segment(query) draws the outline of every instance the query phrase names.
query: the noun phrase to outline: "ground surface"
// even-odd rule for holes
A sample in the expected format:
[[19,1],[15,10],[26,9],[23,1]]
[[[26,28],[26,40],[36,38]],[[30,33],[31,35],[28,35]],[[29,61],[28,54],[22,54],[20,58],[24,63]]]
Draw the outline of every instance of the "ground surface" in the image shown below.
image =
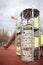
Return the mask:
[[12,45],[7,49],[4,49],[1,45],[0,48],[0,65],[43,65],[43,58],[42,56],[40,60],[39,61],[36,57],[34,62],[22,62],[20,56],[16,56],[15,51],[15,47],[16,46]]

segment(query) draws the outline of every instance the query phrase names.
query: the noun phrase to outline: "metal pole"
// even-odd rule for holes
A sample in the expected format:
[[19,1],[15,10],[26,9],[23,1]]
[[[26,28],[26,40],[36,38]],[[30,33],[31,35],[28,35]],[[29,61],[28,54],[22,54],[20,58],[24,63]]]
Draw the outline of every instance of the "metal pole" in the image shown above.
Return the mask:
[[[39,42],[38,53],[38,59],[40,59],[40,20],[38,15],[38,19],[39,27]],[[40,11],[39,14],[40,16]]]
[[32,27],[33,35],[32,39],[33,51],[33,58],[32,56],[34,62],[34,19],[33,21],[34,15],[34,9],[32,7]]

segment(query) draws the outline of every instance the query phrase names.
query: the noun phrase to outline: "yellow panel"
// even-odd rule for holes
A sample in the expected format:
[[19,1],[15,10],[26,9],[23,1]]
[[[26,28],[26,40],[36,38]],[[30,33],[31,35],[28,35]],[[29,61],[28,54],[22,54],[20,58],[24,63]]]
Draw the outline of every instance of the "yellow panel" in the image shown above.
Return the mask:
[[38,18],[34,18],[34,26],[35,28],[39,28],[39,25]]
[[18,52],[20,49],[20,47],[17,47]]
[[20,49],[21,51],[20,47],[15,48],[18,49],[16,51],[16,55],[21,55]]
[[43,44],[43,35],[41,35],[41,44]]
[[36,36],[34,39],[34,48],[38,48],[39,46],[39,40]]
[[31,28],[33,26],[30,24],[28,24],[28,28]]
[[20,52],[16,52],[16,55],[21,55],[21,53]]
[[20,27],[20,23],[19,23],[15,25],[18,27]]
[[19,24],[16,24],[17,29],[20,29],[21,25],[21,23],[17,23]]

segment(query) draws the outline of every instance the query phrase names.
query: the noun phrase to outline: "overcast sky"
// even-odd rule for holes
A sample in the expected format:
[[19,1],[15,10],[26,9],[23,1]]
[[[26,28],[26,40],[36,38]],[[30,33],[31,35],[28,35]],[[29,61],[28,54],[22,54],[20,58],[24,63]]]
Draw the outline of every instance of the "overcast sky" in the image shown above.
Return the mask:
[[[0,27],[3,28],[3,27],[6,28],[15,28],[16,21],[17,22],[21,21],[20,20],[20,12],[25,9],[28,8],[37,8],[40,12],[40,17],[41,27],[43,27],[43,0],[0,0]],[[12,15],[16,17],[17,19],[18,20],[13,20],[10,18]]]

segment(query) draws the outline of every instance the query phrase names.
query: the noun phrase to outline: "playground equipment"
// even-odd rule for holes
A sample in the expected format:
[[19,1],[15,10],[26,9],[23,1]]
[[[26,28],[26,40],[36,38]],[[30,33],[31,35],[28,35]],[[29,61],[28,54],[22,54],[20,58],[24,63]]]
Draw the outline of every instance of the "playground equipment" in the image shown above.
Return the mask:
[[[20,15],[21,17],[21,55],[22,61],[34,61],[34,50],[38,50],[38,59],[40,59],[40,28],[39,24],[40,26],[39,21],[39,12],[40,14],[39,10],[35,9],[26,9],[22,11]],[[37,31],[38,31],[38,32],[37,33]]]
[[[43,34],[40,34],[40,22],[39,18],[40,14],[39,10],[35,9],[27,9],[23,10],[20,14],[21,18],[21,22],[16,25],[17,29],[16,27],[16,31],[13,35],[8,41],[6,47],[7,49],[16,38],[15,44],[16,42],[16,55],[21,55],[22,61],[34,61],[34,55],[38,54],[36,55],[38,55],[38,59],[40,59],[40,47],[41,45],[43,51]],[[36,52],[37,52],[37,53],[36,54]],[[43,55],[43,52],[42,53]]]

